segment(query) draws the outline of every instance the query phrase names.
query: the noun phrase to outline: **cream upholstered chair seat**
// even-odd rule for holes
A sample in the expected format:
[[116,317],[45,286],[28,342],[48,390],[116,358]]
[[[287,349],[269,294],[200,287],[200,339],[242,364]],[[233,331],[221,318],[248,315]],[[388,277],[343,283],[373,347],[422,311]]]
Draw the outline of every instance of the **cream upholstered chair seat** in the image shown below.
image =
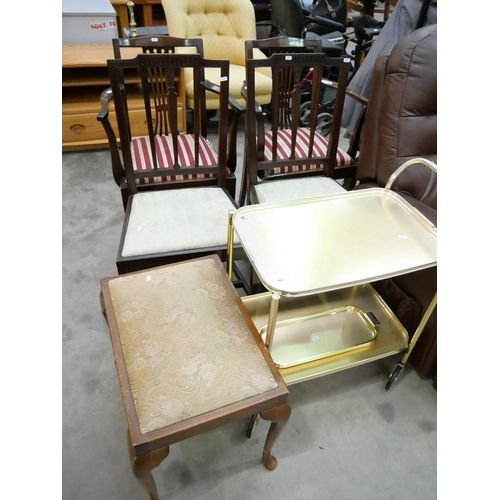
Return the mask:
[[139,193],[134,196],[125,233],[123,246],[120,257],[131,257],[145,255],[149,255],[203,248],[220,247],[227,243],[228,212],[236,208],[223,189],[215,187],[189,188]]
[[[171,36],[183,38],[199,38],[203,39],[204,56],[209,59],[224,59],[230,62],[229,78],[230,84],[229,91],[238,103],[244,106],[247,104],[241,96],[241,90],[245,77],[245,41],[257,39],[254,7],[249,0],[162,0],[162,4]],[[263,68],[256,82],[257,103],[268,104],[271,99],[271,73],[267,68]],[[187,106],[191,108],[193,96],[192,72],[186,70],[184,74],[186,85]],[[218,109],[218,104],[214,96],[207,94],[207,109]],[[206,73],[207,79],[215,83],[219,82],[219,76],[216,71],[208,69]],[[264,52],[256,49],[254,58],[265,58]]]
[[332,194],[341,192],[345,192],[345,189],[333,179],[321,176],[310,177],[280,180],[276,180],[272,182],[263,182],[255,185],[255,191],[260,203],[264,203],[288,201]]

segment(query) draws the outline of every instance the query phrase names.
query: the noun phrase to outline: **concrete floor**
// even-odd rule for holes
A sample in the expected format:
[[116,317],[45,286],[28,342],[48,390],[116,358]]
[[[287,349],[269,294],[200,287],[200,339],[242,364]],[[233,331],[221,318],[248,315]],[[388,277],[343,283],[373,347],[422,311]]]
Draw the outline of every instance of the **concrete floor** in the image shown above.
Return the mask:
[[[273,500],[296,499],[340,500],[379,499],[431,500],[437,497],[437,393],[431,382],[422,378],[408,366],[389,391],[383,390],[388,376],[400,357],[396,356],[290,387],[292,417],[273,449],[279,467],[271,473],[259,462],[269,423],[260,420],[250,439],[245,438],[246,421],[241,421],[171,446],[169,457],[153,472],[161,499],[193,499],[228,500],[269,498]],[[131,472],[126,441],[126,421],[107,328],[99,305],[99,279],[116,274],[115,259],[123,216],[120,193],[112,178],[108,150],[62,154],[62,217],[63,221],[62,290],[63,336],[62,356],[62,498],[66,500],[138,500],[148,498]]]

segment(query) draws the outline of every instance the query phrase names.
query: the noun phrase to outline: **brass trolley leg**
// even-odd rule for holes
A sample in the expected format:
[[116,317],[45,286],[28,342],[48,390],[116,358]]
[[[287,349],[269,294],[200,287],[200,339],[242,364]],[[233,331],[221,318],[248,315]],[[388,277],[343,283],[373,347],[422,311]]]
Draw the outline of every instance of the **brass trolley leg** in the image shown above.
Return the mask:
[[266,335],[265,344],[269,351],[271,351],[273,342],[275,329],[277,318],[279,301],[282,296],[274,291],[271,296],[271,302]]
[[[271,296],[271,302],[267,328],[266,337],[264,342],[269,352],[271,351],[273,342],[275,327],[277,319],[278,307],[281,296],[280,294],[273,292]],[[250,438],[254,429],[258,422],[259,414],[255,414],[250,417],[247,426],[246,437]]]
[[233,267],[233,258],[234,236],[233,217],[234,211],[228,211],[228,224],[227,247],[227,270],[228,276],[232,281]]
[[385,390],[389,390],[391,386],[397,379],[404,369],[406,363],[422,332],[436,306],[437,302],[437,292],[436,292],[418,326],[416,331],[411,340],[405,353],[401,359],[394,368],[390,375],[385,387]]

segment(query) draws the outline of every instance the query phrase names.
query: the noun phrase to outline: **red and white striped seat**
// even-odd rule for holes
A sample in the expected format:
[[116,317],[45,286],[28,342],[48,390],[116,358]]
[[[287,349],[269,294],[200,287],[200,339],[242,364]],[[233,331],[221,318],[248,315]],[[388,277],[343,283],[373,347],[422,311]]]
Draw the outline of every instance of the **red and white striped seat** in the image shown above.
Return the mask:
[[[279,130],[277,134],[277,160],[284,160],[289,158],[291,153],[292,135],[292,131],[288,129],[284,130]],[[306,128],[298,128],[296,135],[296,139],[295,158],[301,158],[308,157],[308,149],[310,129]],[[269,174],[274,175],[315,170],[322,168],[322,164],[308,164],[306,165],[296,165],[277,167],[268,170]],[[314,144],[312,157],[326,157],[328,149],[328,138],[326,138],[318,132],[314,132]],[[349,166],[355,161],[345,152],[338,147],[336,155],[336,166],[339,167]],[[265,139],[264,156],[266,161],[272,161],[272,131],[267,131],[264,135]]]
[[[182,174],[182,166],[194,166],[195,136],[190,134],[181,134],[178,136],[179,146],[179,153],[178,162],[181,167],[175,174],[173,170],[174,160],[172,153],[174,150],[171,136],[155,136],[154,138],[159,174],[162,174],[155,177],[135,179],[137,184],[151,184],[157,182],[164,182],[213,178],[215,175],[205,173],[189,175]],[[150,142],[149,137],[145,136],[131,140],[131,145],[132,161],[134,170],[138,171],[153,170],[153,162]],[[217,165],[218,158],[216,152],[208,141],[201,136],[199,142],[200,147],[199,158],[199,165],[209,166]]]

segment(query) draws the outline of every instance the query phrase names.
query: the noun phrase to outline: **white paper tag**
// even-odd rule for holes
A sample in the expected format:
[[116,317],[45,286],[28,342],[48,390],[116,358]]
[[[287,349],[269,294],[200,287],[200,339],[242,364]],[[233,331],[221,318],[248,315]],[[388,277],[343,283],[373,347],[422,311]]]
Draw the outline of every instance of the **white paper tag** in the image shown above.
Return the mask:
[[226,77],[221,77],[220,80],[222,82],[226,81],[229,79]]

